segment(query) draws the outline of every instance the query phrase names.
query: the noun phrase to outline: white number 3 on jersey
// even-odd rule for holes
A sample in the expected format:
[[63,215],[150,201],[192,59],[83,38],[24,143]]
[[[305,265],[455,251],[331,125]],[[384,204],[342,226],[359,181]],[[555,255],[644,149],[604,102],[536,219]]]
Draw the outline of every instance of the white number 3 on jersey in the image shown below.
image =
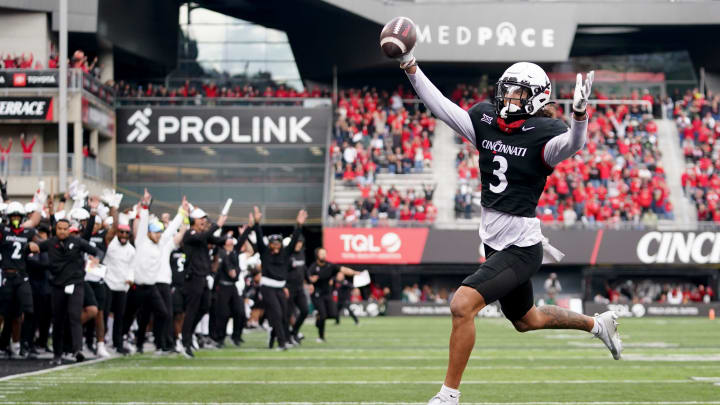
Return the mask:
[[493,174],[498,178],[499,182],[497,186],[492,184],[491,183],[489,187],[490,191],[497,194],[502,193],[506,189],[508,184],[506,176],[503,174],[508,170],[508,165],[507,161],[504,157],[499,155],[495,155],[493,161],[499,163],[499,167],[497,170],[493,170]]

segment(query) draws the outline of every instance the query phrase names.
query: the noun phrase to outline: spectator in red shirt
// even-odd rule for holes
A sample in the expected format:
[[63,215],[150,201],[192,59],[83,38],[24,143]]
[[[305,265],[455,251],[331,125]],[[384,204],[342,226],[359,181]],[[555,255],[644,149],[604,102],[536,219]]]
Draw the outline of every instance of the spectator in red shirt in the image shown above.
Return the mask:
[[36,143],[36,136],[33,136],[32,142],[28,144],[25,143],[25,134],[21,133],[20,137],[21,141],[21,145],[23,150],[23,162],[21,171],[21,175],[25,175],[26,171],[28,176],[30,175],[32,163],[32,152],[34,147]]
[[205,96],[209,98],[214,98],[218,97],[218,88],[215,82],[214,81],[207,85],[203,84],[203,88],[205,92]]
[[7,172],[9,156],[8,156],[11,150],[12,144],[12,139],[8,137],[8,145],[6,149],[0,143],[0,175],[7,177]]

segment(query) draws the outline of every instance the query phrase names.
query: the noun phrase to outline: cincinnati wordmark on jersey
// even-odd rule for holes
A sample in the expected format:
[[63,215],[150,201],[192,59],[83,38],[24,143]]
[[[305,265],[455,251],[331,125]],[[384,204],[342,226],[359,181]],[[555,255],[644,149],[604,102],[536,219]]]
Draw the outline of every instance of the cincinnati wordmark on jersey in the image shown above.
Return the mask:
[[4,225],[0,225],[0,253],[2,257],[1,263],[2,269],[12,269],[24,272],[26,269],[26,261],[29,250],[28,243],[32,240],[36,233],[33,228],[14,228]]
[[476,146],[479,153],[479,164],[482,185],[481,202],[482,206],[513,215],[528,217],[535,217],[535,210],[545,185],[547,176],[554,170],[546,164],[543,155],[545,144],[554,137],[568,131],[568,127],[560,120],[543,117],[534,117],[512,123],[510,128],[505,124],[501,130],[495,107],[488,103],[478,103],[469,110],[470,115],[476,137]]

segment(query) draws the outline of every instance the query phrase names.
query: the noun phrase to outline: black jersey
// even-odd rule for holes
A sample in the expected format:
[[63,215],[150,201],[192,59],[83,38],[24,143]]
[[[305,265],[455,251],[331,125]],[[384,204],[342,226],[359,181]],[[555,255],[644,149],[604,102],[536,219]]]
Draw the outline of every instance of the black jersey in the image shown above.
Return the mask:
[[298,290],[303,288],[303,284],[305,277],[306,269],[305,254],[303,250],[299,252],[293,252],[290,258],[290,267],[287,278],[287,285],[289,289],[294,289]]
[[96,247],[101,250],[105,253],[107,253],[107,245],[105,241],[105,237],[107,234],[107,229],[102,229],[97,232],[91,235],[88,241],[90,245]]
[[334,287],[335,277],[340,270],[339,266],[335,264],[327,262],[320,266],[316,261],[308,269],[308,276],[318,276],[318,280],[314,283],[315,293],[314,291],[315,296],[320,296],[330,294]]
[[2,269],[13,269],[19,271],[24,274],[26,271],[26,261],[29,251],[28,242],[31,242],[36,232],[33,228],[12,228],[6,225],[0,225],[0,253],[2,256],[1,265]]
[[493,105],[488,103],[479,103],[470,108],[469,113],[476,137],[476,146],[479,153],[479,163],[482,187],[481,200],[482,206],[513,215],[528,217],[534,217],[538,201],[544,189],[547,176],[551,174],[553,169],[546,164],[543,156],[545,144],[554,137],[568,131],[568,127],[560,120],[543,117],[532,117],[524,121],[515,123],[514,128],[504,131],[499,127],[497,114]]
[[182,249],[176,249],[171,252],[170,257],[170,265],[172,276],[172,286],[183,286],[186,274],[184,273],[185,267],[186,256]]

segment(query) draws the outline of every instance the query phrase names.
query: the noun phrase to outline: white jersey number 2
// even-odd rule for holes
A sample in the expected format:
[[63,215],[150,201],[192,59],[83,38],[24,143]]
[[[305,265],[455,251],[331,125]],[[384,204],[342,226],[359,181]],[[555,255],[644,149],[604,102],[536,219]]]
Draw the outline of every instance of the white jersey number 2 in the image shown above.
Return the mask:
[[501,193],[506,189],[508,184],[506,176],[503,174],[508,170],[508,165],[507,161],[505,157],[499,155],[495,155],[493,161],[499,163],[499,167],[497,170],[493,170],[493,175],[495,175],[498,179],[500,181],[498,185],[489,184],[490,191],[497,194]]

